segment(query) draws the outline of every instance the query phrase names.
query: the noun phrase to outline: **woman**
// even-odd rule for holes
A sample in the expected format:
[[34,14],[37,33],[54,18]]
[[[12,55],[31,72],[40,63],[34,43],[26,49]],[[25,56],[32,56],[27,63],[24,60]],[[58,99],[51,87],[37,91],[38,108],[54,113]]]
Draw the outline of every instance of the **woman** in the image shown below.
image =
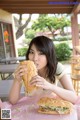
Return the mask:
[[[63,65],[61,63],[57,62],[55,51],[54,45],[52,40],[47,37],[43,36],[39,36],[34,38],[33,39],[30,44],[29,47],[29,48],[26,55],[26,59],[29,60],[33,61],[36,66],[38,71],[38,75],[33,77],[30,83],[31,85],[35,85],[45,90],[49,90],[49,91],[53,92],[63,99],[67,100],[73,103],[75,103],[75,102],[77,98],[77,96],[75,92],[70,78],[68,78],[64,71]],[[19,99],[20,95],[20,91],[22,84],[22,75],[24,75],[24,73],[25,69],[20,66],[21,67],[18,67],[15,73],[15,77],[9,96],[9,101],[13,104],[15,104]],[[56,85],[56,77],[58,78],[60,82],[63,87],[64,88],[57,86]]]

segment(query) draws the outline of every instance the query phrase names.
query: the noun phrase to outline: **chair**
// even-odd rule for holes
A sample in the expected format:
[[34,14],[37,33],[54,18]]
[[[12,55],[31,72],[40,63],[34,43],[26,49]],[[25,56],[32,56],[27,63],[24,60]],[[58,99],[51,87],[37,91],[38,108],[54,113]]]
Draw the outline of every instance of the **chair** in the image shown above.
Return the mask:
[[80,92],[80,55],[74,55],[76,56],[72,56],[71,61],[71,76],[74,88],[77,94],[77,96]]
[[78,96],[80,93],[80,76],[79,78],[75,76],[73,77],[72,75],[71,79],[72,78],[74,88]]

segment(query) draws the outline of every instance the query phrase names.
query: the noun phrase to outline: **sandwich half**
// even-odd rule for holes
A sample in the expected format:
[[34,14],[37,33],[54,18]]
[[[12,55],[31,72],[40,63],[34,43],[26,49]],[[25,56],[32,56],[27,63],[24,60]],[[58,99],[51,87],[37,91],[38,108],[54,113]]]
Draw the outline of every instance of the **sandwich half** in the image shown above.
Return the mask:
[[26,71],[22,78],[23,78],[24,83],[25,87],[25,93],[30,96],[33,95],[33,94],[37,87],[35,86],[30,85],[29,83],[32,77],[36,75],[37,75],[37,70],[35,65],[33,61],[27,60],[26,61],[22,61],[20,64],[20,65],[24,65],[24,66],[26,69]]
[[73,108],[73,104],[71,102],[63,100],[58,98],[56,99],[46,97],[42,97],[44,98],[41,98],[38,102],[39,107],[38,112],[48,114],[70,114]]

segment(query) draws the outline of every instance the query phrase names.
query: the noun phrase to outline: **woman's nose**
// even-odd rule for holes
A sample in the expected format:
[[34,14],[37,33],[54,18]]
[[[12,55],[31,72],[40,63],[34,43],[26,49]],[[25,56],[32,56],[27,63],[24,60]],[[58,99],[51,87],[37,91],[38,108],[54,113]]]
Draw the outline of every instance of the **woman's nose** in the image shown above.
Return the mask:
[[38,55],[36,54],[35,53],[33,57],[34,61],[38,60]]

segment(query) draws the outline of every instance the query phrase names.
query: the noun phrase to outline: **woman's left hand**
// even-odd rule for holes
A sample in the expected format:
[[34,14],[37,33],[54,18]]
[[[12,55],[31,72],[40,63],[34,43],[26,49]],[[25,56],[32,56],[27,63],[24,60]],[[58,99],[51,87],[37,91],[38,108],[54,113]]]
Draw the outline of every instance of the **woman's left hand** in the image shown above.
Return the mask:
[[47,80],[42,77],[41,78],[38,74],[37,76],[35,76],[31,79],[30,84],[31,85],[37,85],[35,86],[40,87],[44,89],[49,89],[50,91],[52,84],[47,81]]

